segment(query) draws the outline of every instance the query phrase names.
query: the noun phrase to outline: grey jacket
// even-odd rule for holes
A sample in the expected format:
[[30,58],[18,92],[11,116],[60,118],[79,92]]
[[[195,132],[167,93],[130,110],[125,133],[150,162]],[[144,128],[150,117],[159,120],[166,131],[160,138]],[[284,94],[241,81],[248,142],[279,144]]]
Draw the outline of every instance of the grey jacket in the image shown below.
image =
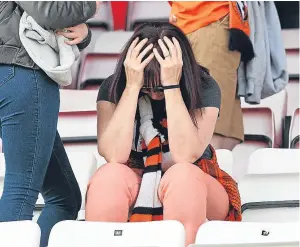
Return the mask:
[[[95,14],[96,10],[96,1],[87,1],[39,1],[0,1],[0,64],[14,64],[30,68],[38,68],[29,56],[21,43],[19,36],[19,25],[22,14],[25,11],[35,19],[40,26],[47,30],[53,30],[77,25],[85,22]],[[89,44],[91,37],[90,31],[88,36],[78,47],[79,49],[83,49]]]
[[251,33],[250,38],[254,46],[255,56],[247,65],[241,62],[238,72],[238,95],[245,98],[245,102],[252,104],[259,104],[261,100],[279,92],[284,89],[288,82],[288,74],[286,66],[286,57],[285,50],[281,34],[281,28],[279,18],[273,1],[248,1],[249,21]]

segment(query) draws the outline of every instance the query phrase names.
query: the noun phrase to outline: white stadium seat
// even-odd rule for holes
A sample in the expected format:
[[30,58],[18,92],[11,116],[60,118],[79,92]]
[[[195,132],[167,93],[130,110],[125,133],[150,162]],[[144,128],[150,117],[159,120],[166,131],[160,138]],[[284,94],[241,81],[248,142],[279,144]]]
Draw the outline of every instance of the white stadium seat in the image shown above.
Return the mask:
[[282,32],[282,36],[285,48],[287,50],[299,49],[299,29],[283,29]]
[[[242,220],[248,222],[292,222],[299,221],[299,172],[293,172],[295,173],[265,174],[247,174],[239,181],[238,186],[241,197],[242,207]],[[282,165],[288,165],[287,163]]]
[[133,36],[133,32],[129,31],[114,31],[112,32],[106,32],[101,35],[96,41],[95,46],[93,51],[94,53],[109,54],[120,54],[124,48],[129,39]]
[[286,115],[287,111],[287,94],[286,90],[282,90],[282,91],[272,96],[262,100],[259,105],[251,105],[246,103],[242,97],[241,104],[242,108],[245,133],[245,142],[238,145],[233,149],[234,161],[234,165],[233,172],[234,176],[238,181],[247,171],[249,156],[255,151],[261,148],[281,147],[283,124],[283,119]]
[[78,90],[71,90],[61,89],[60,92],[60,112],[73,112],[96,111],[96,103],[98,92],[99,91],[95,91],[89,90],[90,91]]
[[40,235],[41,235],[39,226],[35,222],[29,221],[16,221],[14,222],[0,222],[0,246],[3,247],[39,247],[40,245]]
[[79,112],[63,112],[59,113],[57,128],[63,141],[74,142],[92,141],[96,141],[97,131],[97,111],[81,111],[83,112],[77,111]]
[[94,16],[86,22],[92,27],[101,27],[106,29],[109,30],[113,29],[113,16],[112,12],[111,3],[107,1],[108,2],[103,2],[105,1],[101,2],[99,9],[96,14],[95,16]]
[[[283,126],[282,121],[285,116],[286,116],[287,112],[287,102],[288,98],[287,91],[284,89],[278,93],[269,97],[265,99],[261,100],[260,104],[256,105],[252,105],[245,102],[243,97],[241,100],[241,105],[243,110],[247,110],[249,115],[253,112],[258,112],[261,114],[268,115],[269,118],[273,116],[274,120],[273,119],[274,125],[274,142],[273,146],[278,147],[281,145],[282,131]],[[269,128],[270,131],[272,127],[273,128],[270,124],[271,119],[268,121],[265,116],[263,119],[258,119],[261,117],[254,114],[254,115],[249,117],[254,119],[252,123],[255,122],[254,126],[248,126],[246,122],[245,130],[247,135],[247,128],[255,127],[259,132],[255,134],[259,134],[267,131],[263,129]],[[272,115],[265,110],[270,108]]]
[[169,15],[171,10],[170,6],[168,2],[150,1],[132,1],[130,2],[129,2],[127,18],[127,30],[134,30],[135,27],[139,24],[147,22],[159,21],[162,22],[168,22],[169,20]]
[[299,108],[300,97],[299,96],[300,85],[299,80],[290,80],[286,87],[287,91],[287,116],[292,116],[296,109]]
[[234,164],[233,156],[232,152],[230,150],[222,149],[218,149],[217,151],[216,149],[216,154],[218,163],[220,168],[224,171],[228,173],[229,175],[233,176],[233,162]]
[[292,148],[297,148],[299,151],[299,135],[300,135],[299,131],[299,127],[300,121],[299,122],[300,114],[300,108],[298,108],[294,113],[291,120],[291,124],[289,134],[290,134],[289,139],[289,147]]
[[247,173],[248,165],[249,158],[252,153],[258,149],[267,148],[269,147],[266,143],[262,142],[250,141],[248,141],[237,145],[233,150],[234,161],[233,168],[233,176],[236,180],[237,182],[240,181],[241,177]]
[[85,246],[90,247],[101,247],[99,246],[108,247],[184,247],[185,243],[185,233],[184,226],[180,223],[176,221],[160,221],[150,222],[128,223],[115,223],[93,222],[71,221],[63,221],[54,226],[51,232],[49,240],[48,247],[81,247]]
[[210,221],[202,225],[197,232],[196,244],[189,246],[192,247],[226,247],[230,246],[235,247],[247,247],[245,246],[260,247],[266,246],[273,247],[294,247],[299,246],[299,223],[263,223],[241,222]]
[[280,149],[267,148],[263,149],[259,149],[252,153],[250,157],[248,167],[247,174],[280,174],[295,173],[300,172],[300,150],[292,149]]
[[60,90],[61,102],[57,128],[63,141],[68,140],[69,142],[73,141],[74,142],[79,141],[83,142],[85,140],[89,141],[94,140],[96,141],[97,131],[97,114],[96,109],[97,91],[91,90]]
[[290,77],[295,77],[299,76],[299,50],[286,50],[287,63],[287,67],[288,73],[292,76]]

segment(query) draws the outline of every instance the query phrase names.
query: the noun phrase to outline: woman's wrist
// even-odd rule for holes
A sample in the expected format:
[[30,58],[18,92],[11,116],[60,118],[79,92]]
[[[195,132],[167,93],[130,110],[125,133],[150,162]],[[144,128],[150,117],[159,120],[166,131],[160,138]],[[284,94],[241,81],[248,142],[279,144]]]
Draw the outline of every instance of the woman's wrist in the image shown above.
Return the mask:
[[166,100],[167,101],[172,98],[177,97],[175,98],[180,97],[182,97],[180,88],[171,88],[173,89],[164,90],[164,93]]
[[139,94],[141,88],[139,86],[133,85],[126,85],[124,92],[125,91],[129,93],[135,93]]

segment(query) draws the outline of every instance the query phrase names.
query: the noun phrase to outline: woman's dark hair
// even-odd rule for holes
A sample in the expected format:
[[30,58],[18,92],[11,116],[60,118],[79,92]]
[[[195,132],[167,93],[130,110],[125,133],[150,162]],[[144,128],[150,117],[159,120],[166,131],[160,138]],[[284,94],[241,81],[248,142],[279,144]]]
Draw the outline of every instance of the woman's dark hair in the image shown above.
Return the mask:
[[[209,72],[206,69],[197,64],[190,44],[186,36],[180,29],[173,25],[168,23],[160,23],[157,22],[153,23],[149,23],[138,26],[133,35],[125,46],[120,56],[109,90],[110,98],[114,99],[114,102],[118,102],[126,86],[126,77],[124,65],[123,66],[127,52],[132,42],[139,36],[139,42],[145,38],[148,38],[147,44],[142,49],[146,48],[149,44],[153,44],[153,47],[157,49],[161,56],[163,57],[158,41],[160,38],[164,43],[163,37],[168,37],[171,41],[174,36],[178,41],[182,50],[182,58],[183,62],[182,73],[180,84],[183,99],[188,110],[195,125],[197,125],[195,117],[194,110],[198,108],[202,97],[202,77]],[[154,57],[144,70],[144,86],[153,87],[160,85],[160,65],[156,58]],[[152,51],[151,51],[143,58],[145,59]]]

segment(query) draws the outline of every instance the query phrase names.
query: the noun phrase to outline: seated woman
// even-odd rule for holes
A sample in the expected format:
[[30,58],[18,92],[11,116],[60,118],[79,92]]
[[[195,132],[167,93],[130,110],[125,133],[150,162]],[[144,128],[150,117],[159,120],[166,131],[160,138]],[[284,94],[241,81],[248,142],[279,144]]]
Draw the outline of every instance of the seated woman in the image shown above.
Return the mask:
[[157,23],[141,25],[135,32],[122,53],[114,75],[104,81],[99,91],[98,100],[98,151],[109,163],[100,167],[89,183],[86,206],[86,221],[127,222],[129,213],[131,213],[129,221],[178,220],[186,227],[186,245],[193,243],[199,226],[207,220],[241,220],[240,198],[236,183],[232,178],[218,167],[215,151],[209,144],[213,134],[220,106],[220,90],[216,82],[211,78],[206,70],[197,64],[188,40],[180,30],[171,24],[161,24]]

